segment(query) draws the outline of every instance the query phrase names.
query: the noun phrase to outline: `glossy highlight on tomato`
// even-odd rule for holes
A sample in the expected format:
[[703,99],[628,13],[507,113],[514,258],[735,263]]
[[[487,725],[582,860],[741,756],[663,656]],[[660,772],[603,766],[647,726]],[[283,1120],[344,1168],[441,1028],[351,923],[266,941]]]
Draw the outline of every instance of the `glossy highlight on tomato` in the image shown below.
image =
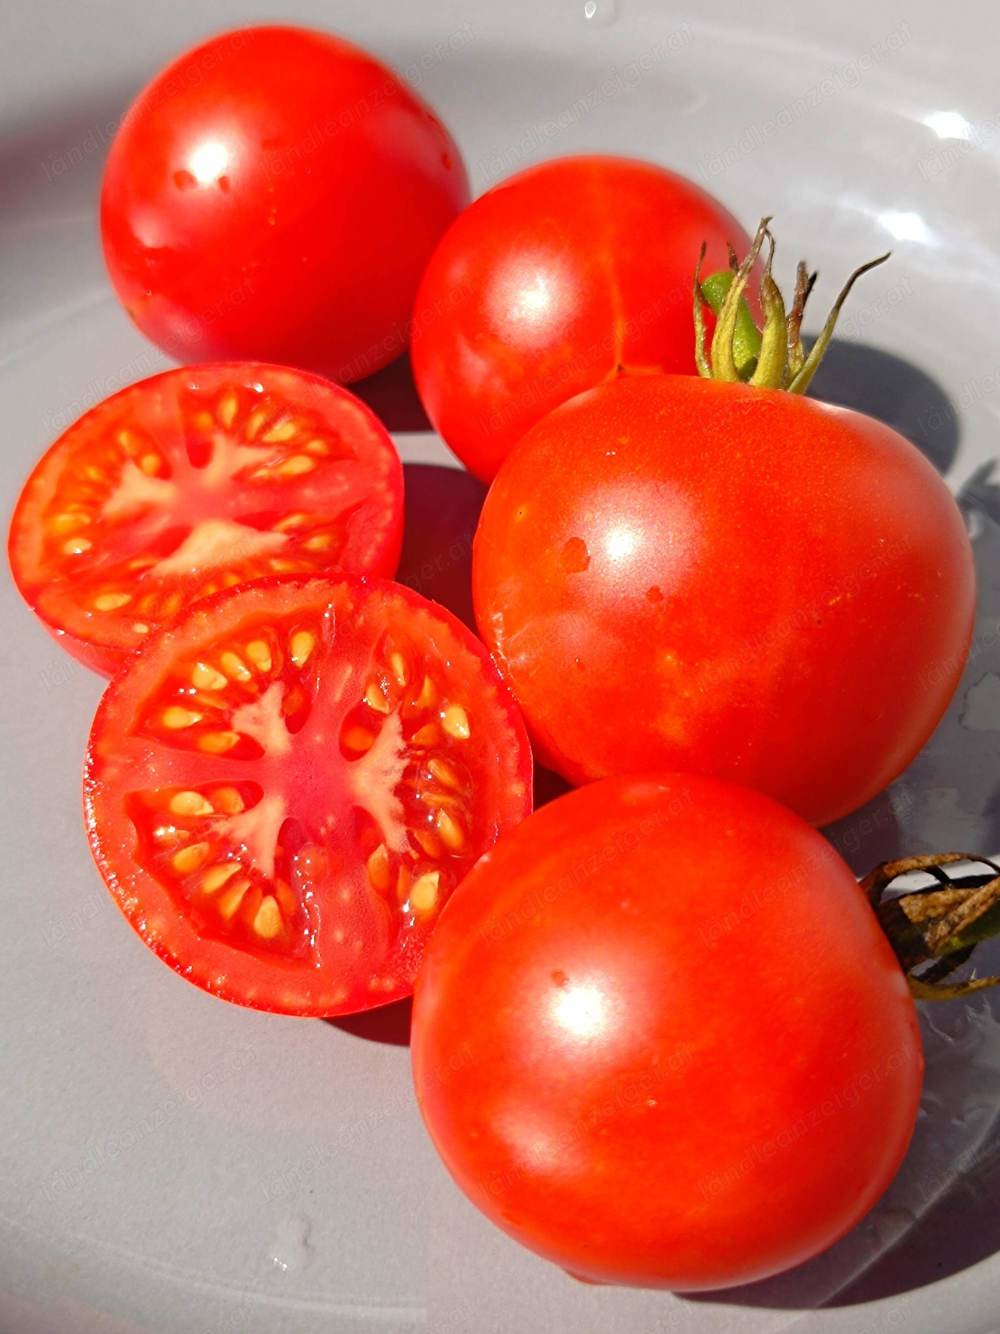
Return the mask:
[[593,1282],[698,1290],[748,1283],[800,1263],[834,1243],[874,1205],[895,1175],[916,1123],[923,1068],[919,1031],[907,981],[862,890],[831,845],[800,819],[760,794],[693,774],[607,779],[560,798],[533,814],[480,861],[450,901],[428,949],[416,987],[412,1031],[413,1070],[422,1115],[447,1168],[475,1205],[516,1240],[569,1271]]
[[552,408],[617,373],[619,369],[695,373],[691,291],[695,260],[704,241],[708,268],[725,268],[729,243],[739,249],[748,241],[740,225],[715,199],[686,179],[651,163],[620,157],[594,155],[556,159],[533,166],[492,188],[459,216],[438,245],[422,280],[414,312],[412,355],[416,384],[434,426],[471,471],[488,482],[517,439]]
[[223,33],[185,53],[154,78],[126,114],[110,148],[101,194],[101,228],[108,271],[123,305],[142,332],[178,360],[255,359],[300,365],[348,383],[376,371],[403,350],[418,280],[435,243],[469,196],[464,169],[456,143],[428,105],[392,71],[364,51],[331,34],[288,26],[259,26]]
[[902,771],[926,741],[951,698],[965,664],[974,616],[975,582],[971,548],[959,510],[941,478],[910,442],[871,418],[782,391],[683,376],[623,376],[564,405],[533,428],[508,459],[487,496],[474,543],[473,578],[477,624],[524,712],[541,760],[574,783],[652,768],[676,768],[726,777],[770,794],[818,825],[833,821],[868,801]]
[[84,787],[87,830],[99,869],[120,908],[148,945],[188,980],[229,1001],[289,1014],[330,1015],[366,1009],[408,995],[427,940],[449,895],[478,856],[531,808],[530,752],[518,713],[478,641],[447,611],[390,582],[287,578],[233,590],[198,604],[151,639],[110,684],[96,715],[89,744]]
[[41,459],[24,487],[10,526],[10,564],[21,594],[63,646],[93,668],[109,675],[156,627],[200,596],[280,573],[395,574],[403,528],[403,469],[389,434],[363,402],[321,377],[288,368],[248,363],[180,367],[131,385],[103,401],[70,426]]

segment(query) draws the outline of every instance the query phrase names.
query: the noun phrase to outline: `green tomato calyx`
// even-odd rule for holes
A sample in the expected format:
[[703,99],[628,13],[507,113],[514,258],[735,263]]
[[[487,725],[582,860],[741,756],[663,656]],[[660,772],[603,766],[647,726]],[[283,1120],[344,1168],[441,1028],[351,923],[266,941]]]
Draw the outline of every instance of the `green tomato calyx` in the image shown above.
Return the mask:
[[[805,262],[798,263],[792,305],[789,310],[771,273],[776,245],[770,229],[771,217],[762,218],[749,252],[741,263],[730,247],[730,267],[702,279],[701,272],[706,247],[703,243],[694,274],[693,303],[698,374],[705,378],[781,389],[804,395],[830,343],[842,307],[858,277],[888,260],[891,251],[859,267],[849,276],[808,356],[801,341],[801,325],[806,304],[818,274],[810,273]],[[768,247],[760,288],[762,328],[755,323],[745,299],[746,287],[766,241]],[[708,355],[705,349],[704,304],[716,315],[716,326]]]

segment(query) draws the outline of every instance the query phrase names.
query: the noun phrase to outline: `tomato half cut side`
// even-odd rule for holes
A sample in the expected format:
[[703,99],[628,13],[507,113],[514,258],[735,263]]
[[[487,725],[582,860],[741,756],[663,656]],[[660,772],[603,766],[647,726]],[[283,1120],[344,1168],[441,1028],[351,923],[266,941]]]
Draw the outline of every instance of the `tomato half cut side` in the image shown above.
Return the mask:
[[233,586],[284,573],[394,575],[402,538],[403,477],[401,463],[388,433],[372,412],[349,392],[317,376],[289,368],[252,363],[221,363],[175,369],[133,384],[98,404],[69,428],[44,455],[26,483],[12,518],[9,548],[12,571],[22,595],[54,635],[80,660],[109,675],[152,631],[196,599]]
[[227,1000],[291,1015],[325,1016],[367,1009],[408,995],[427,940],[448,897],[478,857],[531,810],[531,763],[527,737],[516,707],[479,642],[450,613],[392,582],[289,577],[230,590],[200,603],[154,635],[109,684],[93,724],[85,770],[85,815],[91,846],[101,874],[126,917],[149,946],[190,981]]

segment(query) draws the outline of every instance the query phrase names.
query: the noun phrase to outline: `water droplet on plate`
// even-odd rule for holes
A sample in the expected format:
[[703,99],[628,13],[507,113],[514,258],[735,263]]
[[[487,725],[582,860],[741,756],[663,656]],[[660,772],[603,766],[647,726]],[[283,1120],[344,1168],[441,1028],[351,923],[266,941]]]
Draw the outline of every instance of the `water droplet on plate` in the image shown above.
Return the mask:
[[583,8],[584,17],[592,26],[599,27],[607,26],[613,23],[617,17],[618,0],[585,0]]
[[282,1273],[303,1270],[308,1264],[312,1255],[311,1234],[311,1223],[309,1219],[300,1215],[279,1220],[269,1254],[273,1267]]

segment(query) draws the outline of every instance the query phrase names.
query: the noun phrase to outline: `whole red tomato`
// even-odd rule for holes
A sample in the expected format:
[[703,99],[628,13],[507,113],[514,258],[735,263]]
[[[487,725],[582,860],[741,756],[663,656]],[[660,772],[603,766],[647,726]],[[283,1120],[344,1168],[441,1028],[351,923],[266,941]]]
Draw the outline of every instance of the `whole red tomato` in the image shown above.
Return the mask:
[[298,28],[266,26],[231,31],[182,55],[147,86],[125,117],[112,145],[103,182],[101,217],[106,261],[118,295],[141,331],[179,360],[252,359],[290,363],[351,382],[381,367],[404,348],[416,286],[433,245],[467,199],[466,177],[457,147],[431,109],[389,69],[361,50],[332,35]]
[[475,201],[448,230],[429,263],[414,309],[413,362],[419,393],[436,428],[463,462],[481,479],[490,480],[516,440],[552,408],[624,369],[695,372],[691,293],[692,273],[700,244],[706,241],[709,266],[725,265],[728,242],[739,248],[747,241],[741,228],[719,203],[690,182],[653,164],[617,157],[587,156],[552,160],[521,172]]
[[563,797],[534,814],[484,856],[449,902],[429,946],[416,987],[412,1042],[416,1090],[428,1129],[449,1170],[474,1203],[514,1238],[575,1274],[601,1282],[700,1290],[751,1281],[799,1263],[830,1245],[868,1211],[889,1184],[906,1150],[917,1114],[922,1072],[920,1038],[906,980],[869,904],[846,865],[817,832],[766,797],[710,778],[672,775],[608,780]]
[[862,805],[902,771],[934,729],[961,676],[974,617],[973,557],[959,511],[935,469],[906,440],[876,420],[777,390],[689,377],[623,377],[575,398],[535,426],[504,465],[487,498],[474,542],[473,583],[477,623],[524,711],[541,759],[574,783],[654,767],[680,768],[730,778],[775,796],[814,823],[827,823]]

